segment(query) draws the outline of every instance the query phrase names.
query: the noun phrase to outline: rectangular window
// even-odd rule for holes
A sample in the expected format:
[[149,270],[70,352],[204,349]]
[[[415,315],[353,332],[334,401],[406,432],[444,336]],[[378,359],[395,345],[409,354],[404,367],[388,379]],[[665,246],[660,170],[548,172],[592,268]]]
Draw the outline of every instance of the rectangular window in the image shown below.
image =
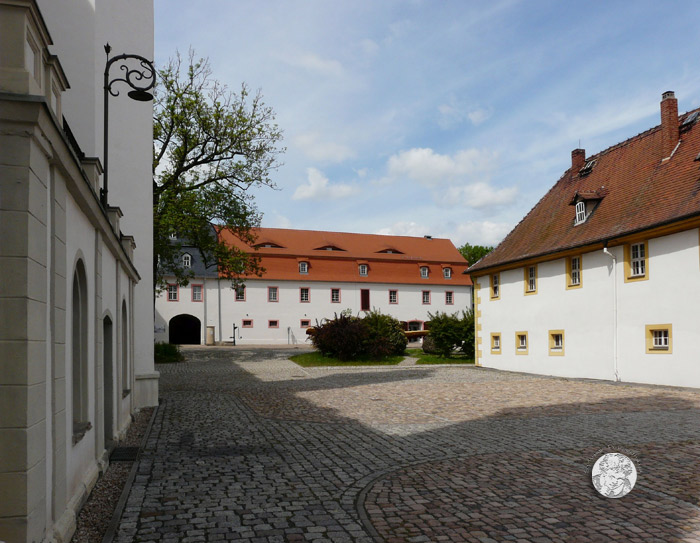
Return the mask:
[[516,355],[528,355],[528,332],[525,331],[515,332]]
[[302,262],[299,262],[299,273],[302,274],[308,274],[308,262],[304,262],[306,261]]
[[367,276],[368,274],[368,265],[366,264],[360,264],[359,267],[359,275],[362,276]]
[[239,302],[242,301],[246,301],[246,291],[245,286],[241,285],[236,288],[235,295],[235,301]]
[[252,328],[253,326],[253,320],[251,319],[243,319],[242,322],[242,328]]
[[549,330],[549,356],[564,356],[564,330]]
[[339,288],[332,288],[331,291],[331,303],[340,303],[341,299],[341,292]]
[[443,268],[443,275],[445,279],[451,279],[452,275],[452,271],[451,268],[447,267],[445,268]]
[[310,326],[310,320],[308,319],[302,319],[300,322],[300,328],[309,328]]
[[648,279],[648,245],[646,241],[626,245],[624,253],[625,263],[625,282],[644,280]]
[[454,296],[452,291],[446,291],[445,294],[445,304],[448,305],[453,305],[454,303]]
[[300,288],[300,302],[304,303],[308,303],[310,300],[310,289],[307,287],[304,287]]
[[369,311],[370,309],[370,293],[369,289],[361,289],[361,310],[365,311]]
[[431,302],[431,295],[430,291],[422,291],[422,301],[423,305],[429,305]]
[[420,268],[420,272],[421,278],[428,278],[429,276],[429,269],[427,266],[423,266]]
[[581,264],[582,260],[582,256],[572,256],[567,259],[566,264],[567,285],[567,289],[580,288],[582,284],[582,268]]
[[575,221],[575,225],[581,224],[581,223],[585,222],[586,218],[586,207],[585,202],[581,201],[577,202],[575,210],[576,214]]
[[501,354],[501,337],[500,333],[491,333],[491,354]]
[[397,304],[398,302],[398,291],[396,290],[389,290],[389,303],[392,304]]
[[490,276],[490,299],[495,300],[500,298],[500,274],[494,274]]
[[525,278],[525,295],[537,293],[537,265],[529,266],[524,268]]
[[203,285],[196,285],[194,283],[191,287],[192,297],[192,301],[195,302],[202,302],[203,300]]
[[176,284],[168,284],[167,289],[167,297],[168,301],[178,301],[179,299],[179,286]]
[[268,301],[271,302],[278,302],[278,287],[268,287]]
[[659,324],[657,325],[647,325],[645,330],[646,336],[646,352],[649,354],[668,354],[672,353],[672,324]]
[[279,328],[279,321],[277,320],[269,320],[268,323],[268,327],[271,328]]

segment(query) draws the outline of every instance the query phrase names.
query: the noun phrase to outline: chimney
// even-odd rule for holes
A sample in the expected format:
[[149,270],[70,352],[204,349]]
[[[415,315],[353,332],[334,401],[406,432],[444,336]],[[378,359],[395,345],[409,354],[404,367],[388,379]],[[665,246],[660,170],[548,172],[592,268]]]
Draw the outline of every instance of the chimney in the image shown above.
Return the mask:
[[661,111],[662,152],[662,158],[669,158],[677,145],[679,140],[678,105],[673,91],[668,91],[663,93],[660,105]]
[[572,160],[572,172],[577,173],[584,165],[586,160],[585,155],[585,150],[579,148],[573,150],[571,154]]

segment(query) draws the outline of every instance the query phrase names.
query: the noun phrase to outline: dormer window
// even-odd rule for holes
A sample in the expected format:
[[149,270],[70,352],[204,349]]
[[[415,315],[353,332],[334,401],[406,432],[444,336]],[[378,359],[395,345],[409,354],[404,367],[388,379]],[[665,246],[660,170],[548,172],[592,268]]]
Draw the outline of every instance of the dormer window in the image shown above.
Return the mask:
[[192,259],[191,255],[186,253],[182,257],[182,264],[184,268],[191,268],[192,263]]
[[176,239],[176,233],[170,233],[169,235],[169,239],[174,240]]
[[429,276],[429,268],[426,266],[421,266],[420,269],[420,274],[421,278],[427,279]]
[[300,261],[302,262],[299,262],[299,273],[302,274],[308,274],[308,262],[304,261]]
[[443,277],[446,279],[451,279],[452,275],[452,269],[448,267],[444,267],[446,268],[443,268]]
[[593,159],[594,160],[589,160],[585,162],[584,166],[579,170],[579,176],[582,177],[587,175],[591,172],[595,165],[596,165],[597,161]]
[[366,264],[360,264],[359,267],[359,275],[362,276],[367,276],[368,274],[368,265]]
[[586,218],[586,205],[584,201],[580,201],[576,203],[575,212],[575,225],[581,224],[581,223],[585,222]]

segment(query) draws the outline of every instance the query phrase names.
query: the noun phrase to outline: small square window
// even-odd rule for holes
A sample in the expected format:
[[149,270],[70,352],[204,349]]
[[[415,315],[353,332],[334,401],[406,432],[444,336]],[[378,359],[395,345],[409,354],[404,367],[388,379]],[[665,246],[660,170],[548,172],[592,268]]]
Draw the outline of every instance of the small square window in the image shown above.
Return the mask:
[[443,275],[445,279],[451,279],[452,275],[452,269],[448,267],[444,268],[443,269]]
[[299,273],[302,274],[308,274],[308,262],[302,261],[303,262],[299,262]]
[[398,302],[398,291],[396,290],[389,290],[389,303],[392,304],[397,304]]
[[242,322],[242,328],[252,328],[253,326],[253,320],[251,319],[243,319]]
[[422,291],[422,303],[425,305],[429,305],[431,302],[431,295],[430,291]]
[[302,319],[300,322],[300,328],[309,328],[310,326],[310,320],[308,319]]
[[307,287],[304,287],[300,288],[300,302],[304,303],[308,303],[310,300],[310,289]]
[[332,288],[331,291],[331,303],[340,303],[341,298],[340,295],[340,289],[338,288]]
[[501,354],[501,337],[500,333],[492,333],[491,336],[491,354]]
[[453,305],[454,303],[454,295],[452,291],[446,291],[445,294],[445,304],[448,305]]
[[368,274],[368,265],[366,264],[360,264],[359,267],[359,275],[362,276],[367,276]]
[[268,323],[268,327],[271,328],[279,328],[279,321],[277,320],[269,320]]
[[672,324],[661,324],[659,325],[646,325],[646,352],[649,354],[668,354],[672,353]]
[[516,355],[524,355],[528,354],[528,333],[524,331],[520,332],[516,332],[515,335]]
[[565,335],[563,330],[549,330],[549,356],[564,356],[564,339]]
[[268,301],[271,302],[278,302],[278,288],[276,287],[268,287]]

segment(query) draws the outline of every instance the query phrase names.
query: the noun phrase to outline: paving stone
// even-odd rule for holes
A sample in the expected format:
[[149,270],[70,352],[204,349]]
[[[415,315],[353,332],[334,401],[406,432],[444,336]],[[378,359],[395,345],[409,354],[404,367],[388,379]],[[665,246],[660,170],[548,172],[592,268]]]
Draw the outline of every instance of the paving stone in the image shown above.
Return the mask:
[[[302,369],[286,359],[288,352],[278,349],[236,348],[187,348],[185,363],[159,366],[162,403],[139,465],[115,541],[239,541],[248,542],[305,541],[345,543],[463,541],[700,541],[700,471],[700,394],[697,390],[539,377],[464,366],[446,367],[418,366]],[[633,455],[639,473],[635,488],[624,498],[613,500],[600,497],[591,484],[590,469],[597,456],[613,449]]]

